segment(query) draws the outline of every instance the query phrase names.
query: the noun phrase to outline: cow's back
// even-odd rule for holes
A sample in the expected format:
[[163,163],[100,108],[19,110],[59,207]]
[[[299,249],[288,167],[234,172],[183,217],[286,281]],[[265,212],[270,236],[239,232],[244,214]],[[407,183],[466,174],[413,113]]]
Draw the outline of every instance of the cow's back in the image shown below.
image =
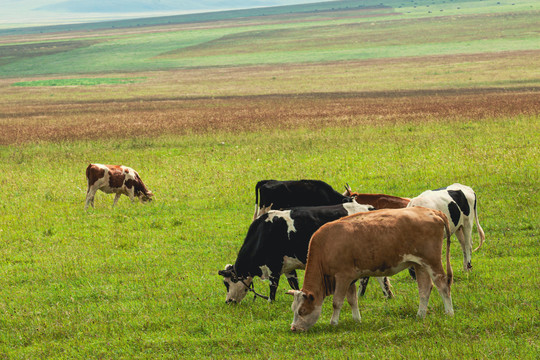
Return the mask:
[[[354,214],[326,224],[316,231],[311,240],[308,257],[308,262],[317,261],[330,273],[334,273],[342,267],[363,267],[370,270],[378,275],[382,275],[394,265],[401,263],[404,255],[423,257],[423,252],[430,251],[433,245],[441,247],[443,242],[426,242],[425,239],[442,239],[444,228],[445,215],[437,210],[418,207],[402,209],[386,209],[363,213]],[[385,259],[384,264],[380,263],[379,259]]]
[[354,198],[358,203],[363,204],[368,204],[373,206],[377,209],[394,209],[405,208],[410,203],[410,199],[390,195],[382,194],[369,194],[351,193],[350,196]]
[[294,180],[286,181],[268,180],[258,181],[256,188],[256,203],[260,199],[260,206],[269,206],[271,203],[273,209],[286,209],[301,206],[310,206],[331,205],[343,203],[351,200],[336,191],[328,184],[319,180]]
[[453,234],[457,229],[461,227],[466,219],[462,215],[468,217],[472,215],[476,208],[476,196],[472,188],[461,184],[456,183],[446,187],[434,190],[429,190],[425,191],[418,196],[412,199],[407,207],[413,207],[420,206],[428,208],[442,210],[449,220],[450,230]]

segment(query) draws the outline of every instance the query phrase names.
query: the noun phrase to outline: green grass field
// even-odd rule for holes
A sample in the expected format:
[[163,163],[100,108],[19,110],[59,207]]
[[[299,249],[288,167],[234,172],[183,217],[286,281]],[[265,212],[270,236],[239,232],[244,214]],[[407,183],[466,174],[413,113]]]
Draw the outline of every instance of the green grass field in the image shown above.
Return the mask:
[[[538,157],[539,129],[537,117],[485,121],[320,130],[237,134],[219,133],[206,136],[33,145],[1,149],[2,189],[10,189],[1,196],[2,222],[1,353],[8,357],[19,357],[228,358],[232,357],[283,358],[293,355],[320,358],[351,356],[425,358],[534,358],[538,348],[538,278],[534,275],[538,257]],[[252,216],[255,181],[265,178],[319,178],[338,188],[347,181],[359,190],[410,196],[457,181],[474,186],[479,198],[479,218],[488,238],[482,250],[473,255],[473,272],[465,275],[461,269],[462,257],[456,240],[452,246],[452,258],[456,279],[452,289],[456,317],[446,318],[437,292],[432,293],[428,316],[423,322],[415,318],[418,296],[413,282],[404,272],[392,278],[396,299],[385,301],[378,287],[372,284],[360,302],[363,324],[353,323],[345,305],[340,325],[334,328],[328,324],[332,305],[327,301],[320,321],[309,334],[291,334],[288,326],[292,319],[286,282],[280,285],[276,304],[248,300],[234,307],[224,304],[225,290],[216,271],[234,260]],[[120,200],[118,208],[111,210],[112,196],[97,194],[95,210],[83,211],[85,191],[84,169],[89,161],[127,163],[138,169],[148,187],[156,193],[156,201],[147,205],[131,205],[126,197]],[[256,288],[266,294],[268,284],[256,280]]]
[[[0,162],[0,358],[211,359],[369,358],[380,359],[534,359],[538,358],[540,293],[539,266],[540,141],[537,2],[533,1],[382,1],[347,1],[274,9],[264,16],[255,11],[160,19],[102,25],[80,25],[71,32],[11,28],[0,44]],[[217,271],[234,261],[252,219],[256,181],[268,179],[322,179],[339,190],[348,182],[354,190],[409,197],[459,181],[477,192],[479,219],[487,237],[483,248],[474,254],[472,272],[463,273],[461,250],[455,237],[450,250],[455,279],[452,289],[455,317],[445,317],[440,296],[433,290],[426,319],[416,320],[418,297],[416,285],[405,271],[391,278],[396,299],[386,300],[373,280],[360,304],[362,323],[353,323],[348,304],[343,307],[339,326],[330,326],[331,299],[327,299],[319,322],[307,333],[295,334],[288,329],[293,317],[287,282],[282,278],[275,303],[247,299],[236,306],[225,305],[225,288]],[[84,212],[86,185],[84,170],[90,162],[128,165],[137,170],[156,198],[151,204],[131,204],[126,196],[112,209],[113,195],[96,194],[95,209]],[[268,283],[255,279],[256,291],[268,294]],[[136,26],[151,21],[154,27]]]

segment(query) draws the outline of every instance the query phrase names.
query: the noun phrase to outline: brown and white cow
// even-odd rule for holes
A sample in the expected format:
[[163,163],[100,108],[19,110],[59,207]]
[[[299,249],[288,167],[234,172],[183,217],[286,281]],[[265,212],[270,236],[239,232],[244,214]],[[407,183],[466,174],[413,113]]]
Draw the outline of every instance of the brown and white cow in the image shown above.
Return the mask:
[[[453,309],[450,291],[452,280],[452,272],[449,255],[450,247],[450,236],[447,218],[441,211],[419,207],[400,209],[387,209],[355,214],[326,224],[313,234],[310,244],[302,290],[291,290],[287,293],[295,296],[292,306],[294,319],[290,329],[308,331],[319,318],[325,296],[333,295],[333,313],[330,323],[337,326],[340,311],[346,295],[352,310],[353,319],[360,322],[355,282],[359,278],[367,276],[391,276],[413,265],[416,270],[420,301],[417,315],[421,318],[425,317],[433,280],[442,298],[446,313],[453,316]],[[444,271],[441,258],[445,230],[447,241],[446,251],[447,275]]]
[[86,175],[88,186],[85,205],[85,211],[91,203],[94,208],[94,199],[97,189],[109,194],[114,192],[116,195],[113,202],[113,208],[122,194],[128,196],[133,203],[136,197],[142,202],[152,201],[153,193],[147,189],[136,171],[132,168],[120,165],[113,165],[91,164],[86,168]]

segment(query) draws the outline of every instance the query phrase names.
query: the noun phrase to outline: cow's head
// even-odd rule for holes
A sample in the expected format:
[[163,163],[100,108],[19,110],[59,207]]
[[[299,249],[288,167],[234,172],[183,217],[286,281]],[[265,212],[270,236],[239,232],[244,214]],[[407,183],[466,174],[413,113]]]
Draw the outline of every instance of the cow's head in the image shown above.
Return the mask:
[[154,195],[151,191],[148,191],[145,193],[141,191],[141,192],[138,193],[138,197],[140,201],[140,202],[144,203],[152,201],[152,199]]
[[219,275],[223,276],[223,282],[227,290],[226,301],[227,304],[234,303],[240,303],[246,295],[253,280],[252,277],[242,278],[237,277],[233,265],[227,264],[224,270],[217,271]]
[[258,211],[256,216],[257,218],[260,217],[265,214],[272,210],[272,207],[273,203],[268,206],[262,206]]
[[290,290],[286,293],[294,296],[294,299],[291,308],[294,313],[293,322],[291,325],[291,331],[308,331],[317,321],[320,316],[323,307],[315,304],[315,296],[311,293],[307,294],[300,290]]

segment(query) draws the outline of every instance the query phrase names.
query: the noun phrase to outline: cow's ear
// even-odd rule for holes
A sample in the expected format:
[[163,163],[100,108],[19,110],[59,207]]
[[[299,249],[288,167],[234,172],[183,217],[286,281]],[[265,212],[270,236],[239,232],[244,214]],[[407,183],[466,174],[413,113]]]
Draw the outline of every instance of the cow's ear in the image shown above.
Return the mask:
[[218,273],[218,275],[220,275],[224,277],[231,277],[231,271],[225,270],[219,270]]
[[290,290],[285,293],[288,295],[292,295],[293,297],[296,293],[296,292],[295,290]]

